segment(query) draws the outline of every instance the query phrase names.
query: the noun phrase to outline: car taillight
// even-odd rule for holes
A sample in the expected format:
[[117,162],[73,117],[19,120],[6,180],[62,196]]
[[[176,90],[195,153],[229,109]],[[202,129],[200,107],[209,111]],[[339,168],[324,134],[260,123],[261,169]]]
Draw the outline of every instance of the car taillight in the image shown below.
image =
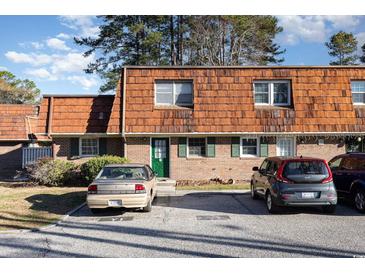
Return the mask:
[[281,165],[278,170],[277,173],[276,178],[277,176],[277,180],[281,181],[283,183],[291,184],[294,182],[292,182],[286,178],[285,179],[282,175],[284,167],[284,165]]
[[88,193],[93,194],[97,193],[97,185],[90,185],[88,188]]
[[333,180],[332,174],[331,170],[328,165],[327,162],[324,162],[326,166],[329,176],[322,181],[323,185],[325,183],[331,183]]
[[330,176],[322,181],[323,185],[325,183],[330,183],[334,180],[333,179],[331,174]]
[[140,184],[136,184],[135,187],[135,193],[144,193],[146,192],[145,187],[144,185]]

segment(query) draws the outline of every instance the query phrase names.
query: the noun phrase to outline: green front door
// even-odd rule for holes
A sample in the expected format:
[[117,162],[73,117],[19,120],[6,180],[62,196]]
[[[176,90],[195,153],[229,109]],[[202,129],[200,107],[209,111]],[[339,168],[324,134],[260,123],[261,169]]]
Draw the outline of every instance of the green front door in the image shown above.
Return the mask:
[[152,168],[157,175],[157,177],[169,177],[169,139],[167,138],[152,138],[152,151],[151,155],[152,159]]

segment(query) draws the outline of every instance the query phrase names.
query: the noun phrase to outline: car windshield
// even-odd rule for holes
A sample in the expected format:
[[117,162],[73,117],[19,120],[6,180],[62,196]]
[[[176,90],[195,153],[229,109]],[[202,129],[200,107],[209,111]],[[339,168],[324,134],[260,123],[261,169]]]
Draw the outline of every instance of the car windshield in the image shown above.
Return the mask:
[[141,167],[106,167],[102,169],[102,170],[99,174],[96,179],[113,179],[132,180],[143,180],[147,179],[147,173],[145,168]]
[[284,169],[283,174],[284,177],[288,176],[297,175],[324,175],[328,176],[328,171],[326,166],[324,162],[320,161],[297,161],[293,162],[289,162],[285,165]]

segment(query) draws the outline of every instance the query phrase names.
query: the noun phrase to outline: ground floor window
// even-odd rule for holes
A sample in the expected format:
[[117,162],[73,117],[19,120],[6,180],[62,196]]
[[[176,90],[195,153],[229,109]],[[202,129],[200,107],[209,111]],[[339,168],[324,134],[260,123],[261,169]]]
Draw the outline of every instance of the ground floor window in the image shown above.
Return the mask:
[[241,157],[254,157],[258,156],[258,147],[259,143],[257,138],[250,138],[242,137],[241,140]]
[[365,152],[365,141],[362,139],[364,138],[351,138],[346,141],[346,152]]
[[188,156],[191,157],[205,157],[206,155],[206,138],[189,138],[188,141]]
[[295,152],[295,147],[294,149],[295,143],[294,138],[286,137],[282,138],[277,138],[276,146],[277,148],[277,156],[294,156]]
[[98,144],[99,140],[95,138],[81,138],[80,141],[80,148],[81,156],[93,156],[98,155],[98,149],[99,145]]

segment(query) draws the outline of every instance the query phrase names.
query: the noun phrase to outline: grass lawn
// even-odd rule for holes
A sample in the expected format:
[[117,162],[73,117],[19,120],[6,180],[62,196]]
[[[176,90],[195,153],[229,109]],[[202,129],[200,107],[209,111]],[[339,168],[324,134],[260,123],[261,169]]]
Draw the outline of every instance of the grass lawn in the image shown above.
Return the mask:
[[249,183],[246,183],[242,184],[211,184],[192,186],[178,186],[177,185],[176,190],[248,190],[250,189],[250,185]]
[[72,209],[84,202],[86,198],[86,188],[78,187],[42,187],[38,186],[34,187],[19,187],[13,188],[0,186],[0,230],[19,229],[28,229],[47,225],[57,220],[63,215]]

